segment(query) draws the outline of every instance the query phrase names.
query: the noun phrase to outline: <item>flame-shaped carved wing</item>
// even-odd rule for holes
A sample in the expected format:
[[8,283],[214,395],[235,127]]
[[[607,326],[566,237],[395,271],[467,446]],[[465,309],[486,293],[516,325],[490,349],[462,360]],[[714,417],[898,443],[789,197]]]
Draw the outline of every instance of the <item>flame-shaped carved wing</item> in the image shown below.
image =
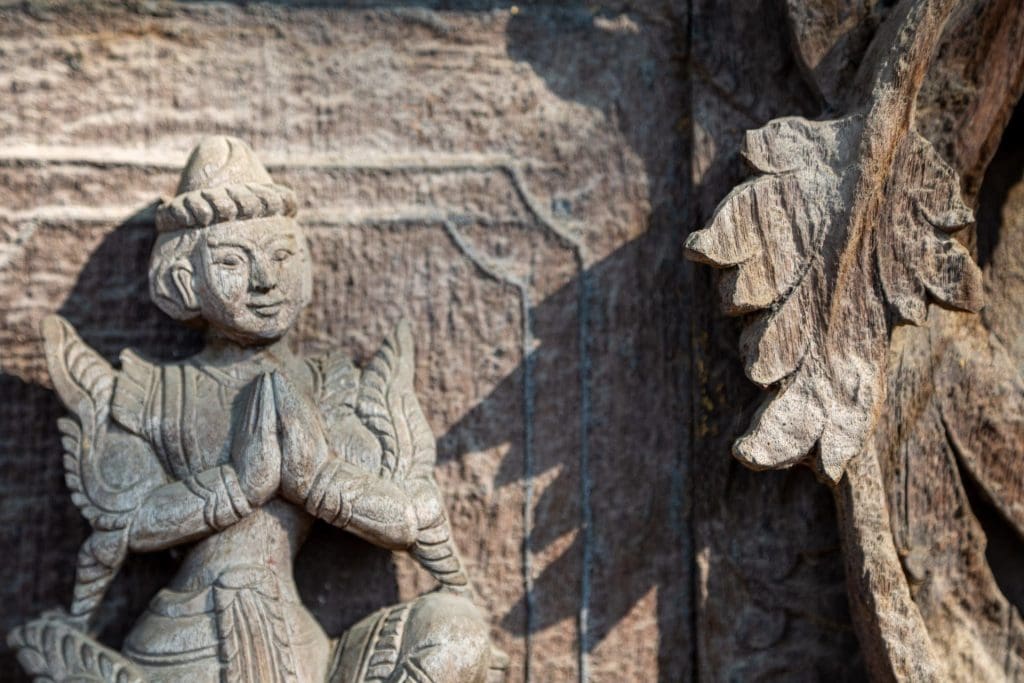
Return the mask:
[[392,335],[386,338],[381,348],[363,370],[356,408],[357,415],[378,438],[382,448],[381,474],[400,481],[431,475],[436,459],[435,440],[414,392],[414,350],[411,332],[407,321],[402,320],[397,326]]
[[159,465],[144,458],[124,457],[129,448],[120,448],[108,438],[110,406],[117,373],[105,360],[82,340],[68,322],[59,316],[45,318],[42,327],[46,357],[54,388],[72,416],[59,419],[58,424],[62,437],[65,479],[73,501],[95,530],[83,544],[79,552],[71,616],[87,619],[101,600],[127,553],[127,531],[133,512],[149,488],[137,484],[152,476]]
[[87,490],[89,481],[88,464],[98,445],[104,441],[115,379],[115,371],[102,357],[82,341],[68,322],[59,316],[51,316],[44,320],[42,328],[47,362],[52,381],[59,396],[72,415],[58,420],[64,451],[65,480],[75,504],[95,528],[114,529],[119,523],[117,511],[108,509],[92,498]]
[[378,438],[382,448],[381,475],[392,479],[404,487],[414,501],[421,524],[417,539],[410,551],[420,564],[448,590],[460,593],[472,593],[467,574],[452,538],[451,527],[433,475],[436,458],[436,443],[414,391],[414,347],[409,324],[403,319],[362,372],[355,413]]

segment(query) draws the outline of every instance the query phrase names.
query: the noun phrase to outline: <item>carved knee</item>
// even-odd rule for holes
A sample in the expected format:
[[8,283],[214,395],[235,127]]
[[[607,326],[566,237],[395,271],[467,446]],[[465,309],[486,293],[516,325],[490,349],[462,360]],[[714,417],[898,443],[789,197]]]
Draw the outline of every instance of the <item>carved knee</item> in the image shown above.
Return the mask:
[[399,676],[399,680],[420,680],[435,683],[481,683],[486,680],[491,650],[488,625],[479,609],[466,598],[446,593],[433,593],[418,599],[413,606],[405,630]]

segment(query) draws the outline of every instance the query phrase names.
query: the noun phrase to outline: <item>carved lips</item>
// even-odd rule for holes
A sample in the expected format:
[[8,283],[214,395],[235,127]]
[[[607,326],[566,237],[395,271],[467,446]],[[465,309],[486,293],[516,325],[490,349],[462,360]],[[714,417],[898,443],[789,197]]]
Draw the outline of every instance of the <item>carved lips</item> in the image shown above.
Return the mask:
[[283,298],[267,301],[258,301],[247,303],[248,308],[253,311],[256,315],[267,318],[274,317],[280,312],[288,301]]

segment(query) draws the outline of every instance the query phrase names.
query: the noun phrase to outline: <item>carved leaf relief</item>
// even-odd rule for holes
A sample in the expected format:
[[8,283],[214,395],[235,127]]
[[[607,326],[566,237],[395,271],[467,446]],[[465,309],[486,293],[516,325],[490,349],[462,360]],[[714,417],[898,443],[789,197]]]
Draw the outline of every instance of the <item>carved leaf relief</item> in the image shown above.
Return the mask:
[[982,307],[983,289],[981,272],[967,249],[948,235],[973,223],[973,213],[961,198],[959,179],[928,141],[914,130],[903,139],[895,166],[902,173],[890,177],[886,191],[888,202],[879,225],[878,250],[878,268],[886,298],[898,322],[919,325],[925,322],[928,300],[957,310],[976,311]]
[[924,138],[911,130],[899,138],[882,194],[865,191],[865,176],[879,174],[864,157],[876,157],[862,113],[827,121],[783,117],[748,133],[741,153],[759,175],[733,190],[716,210],[709,226],[690,235],[686,247],[690,258],[723,269],[720,291],[727,314],[757,313],[741,335],[747,377],[763,387],[776,386],[776,390],[759,411],[750,430],[734,444],[737,457],[757,469],[785,467],[801,461],[818,444],[817,469],[834,482],[840,478],[847,461],[859,451],[884,393],[882,375],[891,324],[924,322],[927,300],[960,310],[976,311],[981,306],[981,276],[968,251],[948,234],[972,222],[972,213],[960,198],[958,178]]

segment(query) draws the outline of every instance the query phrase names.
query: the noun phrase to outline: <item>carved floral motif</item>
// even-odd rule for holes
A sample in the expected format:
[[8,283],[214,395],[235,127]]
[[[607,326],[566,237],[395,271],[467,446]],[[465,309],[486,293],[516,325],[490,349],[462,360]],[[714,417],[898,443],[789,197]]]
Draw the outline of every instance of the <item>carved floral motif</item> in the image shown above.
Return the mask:
[[834,483],[840,479],[848,462],[862,449],[884,395],[885,354],[893,325],[904,323],[923,324],[929,301],[960,310],[977,311],[981,305],[981,274],[967,250],[949,235],[971,223],[974,216],[961,199],[957,175],[913,127],[913,104],[928,58],[952,3],[914,3],[877,73],[867,103],[841,118],[816,122],[797,117],[777,119],[747,134],[742,154],[759,176],[733,190],[718,207],[708,227],[692,234],[687,242],[688,257],[726,270],[720,283],[724,307],[729,314],[758,313],[745,328],[741,342],[749,378],[763,387],[776,386],[747,433],[734,446],[738,458],[758,469],[785,467],[804,460],[816,445],[815,468]]

